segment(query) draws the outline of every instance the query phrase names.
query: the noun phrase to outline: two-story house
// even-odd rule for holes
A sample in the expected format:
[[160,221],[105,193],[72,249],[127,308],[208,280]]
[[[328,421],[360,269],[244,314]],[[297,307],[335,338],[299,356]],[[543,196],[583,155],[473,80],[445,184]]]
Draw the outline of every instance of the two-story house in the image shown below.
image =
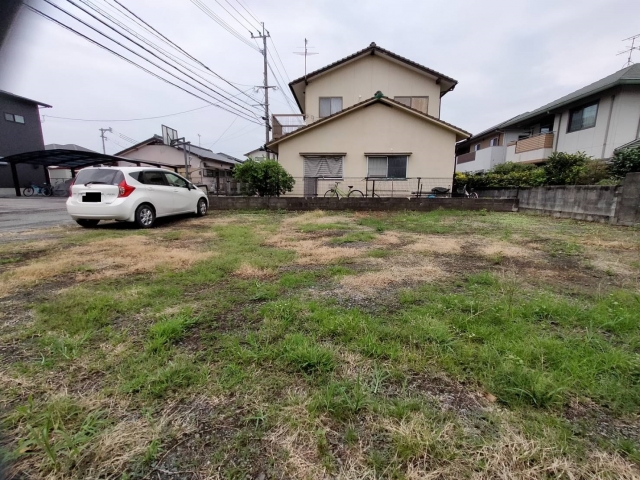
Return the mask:
[[[44,143],[40,118],[39,107],[52,108],[49,105],[4,91],[0,91],[0,193],[11,195],[15,193],[14,179],[10,167],[6,162],[2,162],[2,157],[7,157],[16,154],[44,149]],[[45,167],[21,164],[16,167],[21,188],[31,183],[42,184],[47,181],[47,173]]]
[[582,150],[596,159],[609,159],[618,147],[640,138],[640,64],[635,64],[530,112],[519,115],[477,134],[457,145],[457,171],[475,171],[488,170],[503,162],[543,163],[552,152],[575,153]]
[[[350,184],[365,192],[364,179],[378,179],[377,191],[405,194],[416,188],[418,176],[426,189],[434,186],[451,187],[455,161],[455,143],[470,136],[468,132],[441,120],[441,97],[456,87],[456,80],[384,49],[373,43],[368,47],[289,83],[302,115],[273,115],[273,138],[267,147],[277,153],[279,162],[297,180],[293,194],[309,196],[321,194],[337,180],[345,192]],[[385,181],[394,187],[385,188]]]

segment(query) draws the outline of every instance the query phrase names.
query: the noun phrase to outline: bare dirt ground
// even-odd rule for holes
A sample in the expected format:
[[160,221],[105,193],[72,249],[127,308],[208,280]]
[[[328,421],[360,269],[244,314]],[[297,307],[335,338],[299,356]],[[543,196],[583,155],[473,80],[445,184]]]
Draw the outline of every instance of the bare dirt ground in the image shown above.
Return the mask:
[[89,231],[68,225],[36,233],[4,233],[0,242],[0,447],[9,478],[163,478],[479,478],[640,478],[640,326],[640,231],[634,229],[516,214],[443,211],[427,213],[318,213],[249,213],[241,212],[175,220],[147,232],[112,224]]

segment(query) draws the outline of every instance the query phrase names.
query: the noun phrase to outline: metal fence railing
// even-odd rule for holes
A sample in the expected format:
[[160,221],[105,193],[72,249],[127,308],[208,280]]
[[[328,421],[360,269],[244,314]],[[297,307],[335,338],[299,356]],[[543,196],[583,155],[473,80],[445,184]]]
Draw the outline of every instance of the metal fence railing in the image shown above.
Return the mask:
[[[313,197],[336,196],[332,191],[337,189],[338,197],[347,196],[351,190],[358,190],[366,197],[387,197],[391,198],[414,197],[426,197],[431,195],[444,196],[451,196],[452,178],[429,178],[417,177],[409,178],[347,177],[340,179],[305,177],[294,177],[295,183],[293,191],[286,194],[290,196],[307,197]],[[433,192],[434,187],[438,189],[440,193]],[[361,196],[358,192],[351,196]]]

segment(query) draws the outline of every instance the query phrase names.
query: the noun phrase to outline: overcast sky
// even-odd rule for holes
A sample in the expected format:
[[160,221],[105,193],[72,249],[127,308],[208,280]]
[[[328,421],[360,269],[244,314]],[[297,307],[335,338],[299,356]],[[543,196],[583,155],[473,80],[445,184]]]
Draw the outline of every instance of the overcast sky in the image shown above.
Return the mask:
[[[241,0],[270,32],[289,77],[285,81],[304,75],[303,57],[296,55],[307,36],[318,55],[308,57],[309,72],[375,43],[381,46],[460,81],[455,90],[444,96],[440,118],[473,133],[509,118],[540,106],[622,68],[627,57],[615,55],[626,46],[622,39],[640,33],[640,0],[583,0],[523,1],[505,0],[465,1],[391,0],[298,0],[290,2],[271,0]],[[112,127],[116,132],[138,141],[160,133],[163,122],[197,145],[200,133],[202,146],[238,157],[264,143],[264,128],[213,107],[161,119],[121,122],[111,120],[159,116],[201,107],[207,104],[161,81],[23,8],[0,55],[0,88],[53,105],[40,113],[52,116],[104,120],[97,123],[44,118],[43,129],[45,143],[74,143],[95,150],[102,150],[98,128]],[[223,29],[188,0],[120,0],[134,12],[223,77],[245,90],[262,83],[262,56]],[[201,0],[248,38],[249,34],[222,9],[221,4],[231,11],[226,0]],[[292,113],[279,90],[270,94],[272,110],[277,113]],[[117,134],[108,134],[107,153],[114,153],[131,144]],[[70,24],[78,25],[39,0],[31,0],[31,4]],[[51,0],[80,16],[77,9],[65,0]],[[234,0],[229,0],[236,8],[250,18]],[[91,0],[99,6],[108,0]],[[257,98],[263,93],[248,91]],[[640,51],[634,58],[640,63]]]

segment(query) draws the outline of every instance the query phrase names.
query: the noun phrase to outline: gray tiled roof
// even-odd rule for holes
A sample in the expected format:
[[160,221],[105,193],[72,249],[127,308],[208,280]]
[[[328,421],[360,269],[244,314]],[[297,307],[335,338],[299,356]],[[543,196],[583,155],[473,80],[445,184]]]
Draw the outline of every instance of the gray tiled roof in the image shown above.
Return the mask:
[[523,113],[472,136],[469,140],[471,140],[498,129],[515,126],[522,122],[539,116],[565,106],[571,103],[616,86],[633,84],[640,85],[640,64],[635,64],[616,72],[593,83],[560,98],[538,108],[532,111]]

